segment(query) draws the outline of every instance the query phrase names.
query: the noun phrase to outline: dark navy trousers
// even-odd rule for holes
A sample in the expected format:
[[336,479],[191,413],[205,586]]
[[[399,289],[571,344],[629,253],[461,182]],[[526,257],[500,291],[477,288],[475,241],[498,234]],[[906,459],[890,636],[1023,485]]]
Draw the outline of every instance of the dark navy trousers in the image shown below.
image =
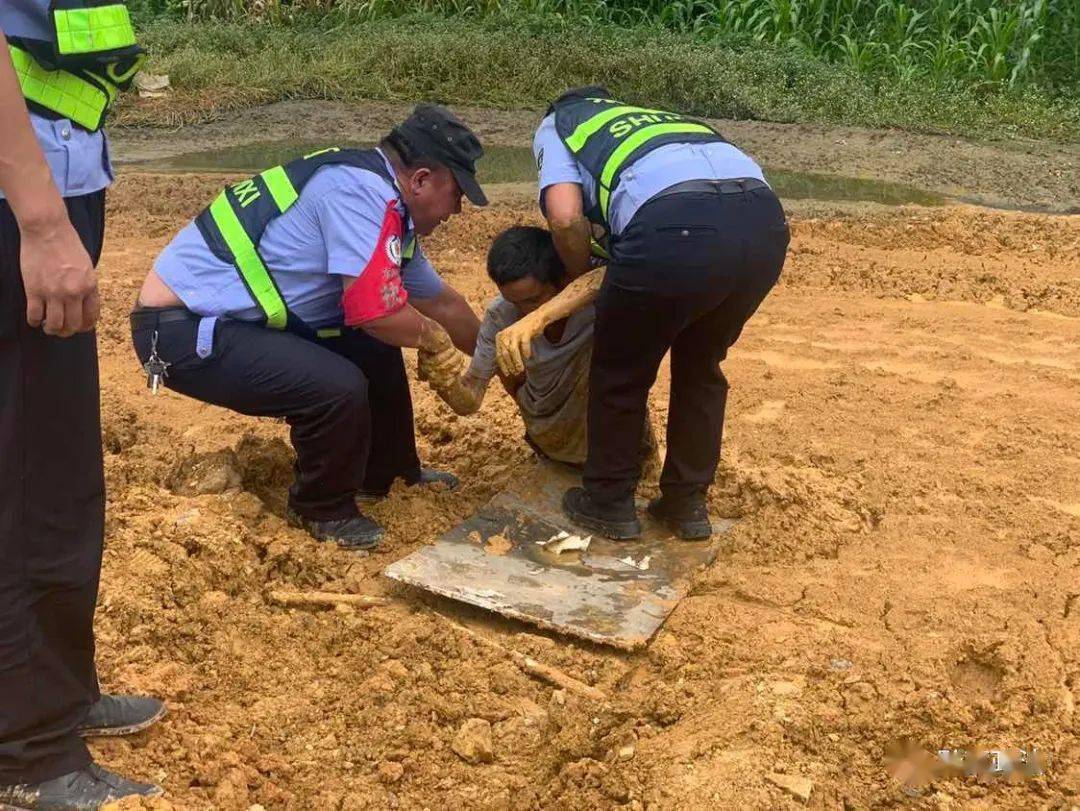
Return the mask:
[[780,202],[769,187],[743,188],[730,181],[706,189],[663,194],[644,204],[612,244],[612,258],[597,301],[588,413],[588,453],[583,482],[592,499],[600,503],[619,503],[632,498],[640,476],[639,450],[648,394],[665,353],[671,352],[671,385],[667,432],[667,454],[660,481],[662,492],[676,503],[700,499],[713,481],[719,460],[728,384],[720,366],[743,327],[779,279],[790,236]]

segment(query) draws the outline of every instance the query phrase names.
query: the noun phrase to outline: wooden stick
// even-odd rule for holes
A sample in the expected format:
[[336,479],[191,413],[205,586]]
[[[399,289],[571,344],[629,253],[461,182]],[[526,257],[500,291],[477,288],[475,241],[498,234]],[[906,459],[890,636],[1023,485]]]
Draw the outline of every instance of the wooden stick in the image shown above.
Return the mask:
[[480,634],[460,624],[437,612],[433,612],[444,621],[482,644],[495,649],[509,656],[522,671],[531,676],[580,696],[603,703],[609,703],[608,696],[602,691],[564,673],[556,668],[541,663]]
[[269,592],[269,597],[272,602],[287,607],[303,607],[347,605],[362,608],[366,608],[385,605],[389,602],[383,598],[363,595],[326,592],[299,592],[279,590]]
[[551,666],[543,664],[531,658],[514,651],[512,657],[517,665],[526,673],[561,688],[586,698],[600,702],[608,702],[608,696],[600,690],[566,674]]

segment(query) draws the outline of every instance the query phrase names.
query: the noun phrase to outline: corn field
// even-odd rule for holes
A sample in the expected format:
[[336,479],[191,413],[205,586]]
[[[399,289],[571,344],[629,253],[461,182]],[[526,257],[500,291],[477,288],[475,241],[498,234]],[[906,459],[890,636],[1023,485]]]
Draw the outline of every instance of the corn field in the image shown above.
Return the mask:
[[1013,88],[1038,85],[1076,95],[1080,73],[1080,0],[734,0],[141,0],[152,10],[182,14],[190,19],[259,19],[285,23],[322,14],[337,20],[361,22],[419,13],[537,23],[558,26],[614,26],[628,28],[658,28],[733,43],[760,43],[802,49],[829,62],[844,64],[863,75],[944,83],[957,80]]

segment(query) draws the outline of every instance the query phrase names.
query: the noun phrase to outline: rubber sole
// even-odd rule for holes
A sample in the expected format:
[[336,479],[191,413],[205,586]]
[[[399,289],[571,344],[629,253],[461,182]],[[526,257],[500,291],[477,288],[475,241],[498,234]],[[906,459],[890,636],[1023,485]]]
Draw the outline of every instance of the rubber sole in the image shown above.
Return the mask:
[[634,540],[641,537],[642,529],[640,522],[636,519],[625,521],[610,521],[602,520],[568,507],[565,497],[561,508],[566,516],[577,525],[589,531],[612,540]]
[[714,532],[710,521],[690,521],[682,522],[657,513],[652,508],[647,508],[648,514],[673,532],[680,540],[689,541],[709,540]]
[[[152,716],[136,724],[120,727],[96,727],[78,729],[77,734],[81,737],[116,737],[134,734],[146,729],[160,721],[168,713],[166,708],[164,705]],[[1,806],[0,811],[4,811]]]
[[305,530],[316,542],[333,542],[346,551],[369,551],[375,549],[381,541],[385,533],[381,526],[378,532],[368,540],[360,541],[348,541],[334,535],[317,531],[312,524],[290,510],[286,514],[287,522],[292,526]]

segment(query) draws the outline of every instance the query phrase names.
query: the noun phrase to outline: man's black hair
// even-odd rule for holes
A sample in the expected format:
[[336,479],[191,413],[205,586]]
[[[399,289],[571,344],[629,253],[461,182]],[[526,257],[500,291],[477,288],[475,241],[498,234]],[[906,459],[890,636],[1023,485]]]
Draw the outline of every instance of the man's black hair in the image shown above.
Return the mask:
[[543,228],[531,226],[514,226],[500,233],[490,248],[487,259],[488,276],[499,286],[529,276],[541,282],[558,286],[564,278],[566,270],[557,252],[550,232]]

